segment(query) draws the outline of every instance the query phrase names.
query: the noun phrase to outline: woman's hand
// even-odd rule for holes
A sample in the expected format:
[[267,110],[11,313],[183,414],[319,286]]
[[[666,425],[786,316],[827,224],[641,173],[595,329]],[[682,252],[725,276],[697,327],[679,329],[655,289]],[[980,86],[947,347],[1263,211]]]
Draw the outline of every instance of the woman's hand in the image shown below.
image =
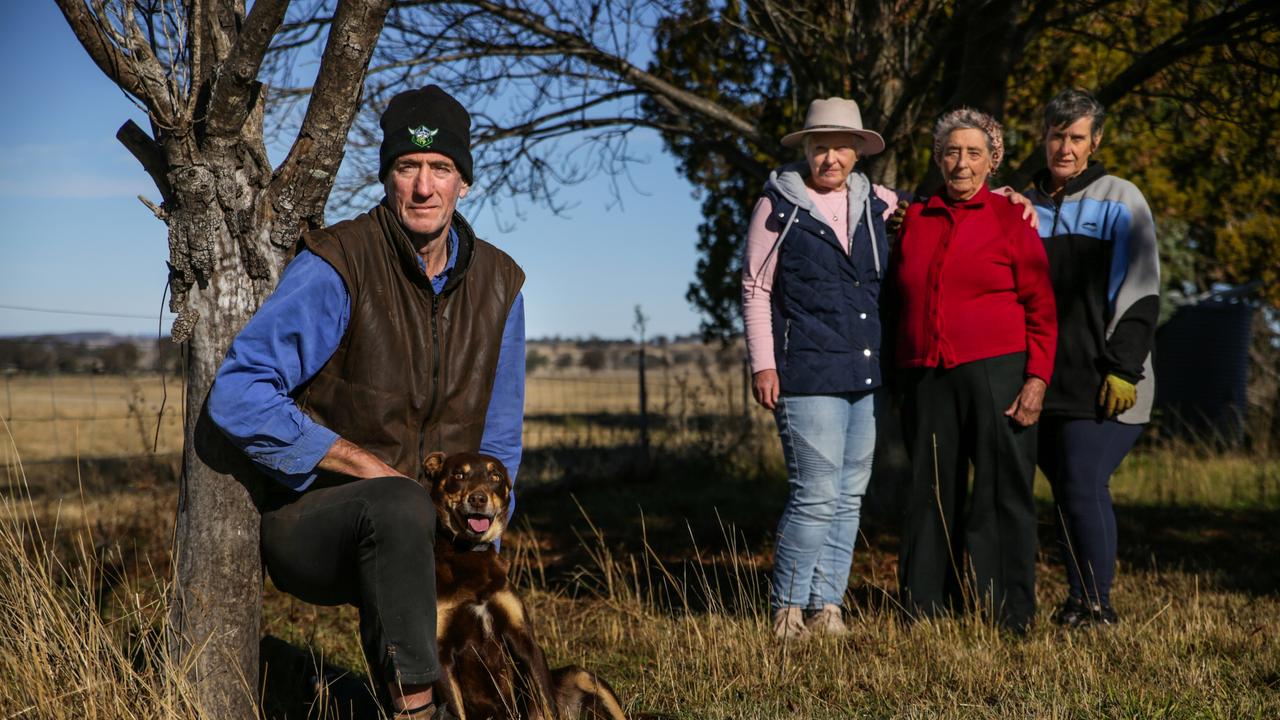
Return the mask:
[[1045,381],[1037,377],[1029,377],[1025,382],[1018,396],[1004,414],[1013,418],[1015,422],[1025,427],[1029,427],[1037,422],[1043,407],[1043,400],[1046,389]]
[[766,409],[774,410],[777,404],[780,386],[779,377],[776,369],[766,369],[755,373],[753,377],[752,390],[755,400]]
[[1105,418],[1111,419],[1133,407],[1136,402],[1136,385],[1114,374],[1107,374],[1099,391],[1098,404],[1103,409]]

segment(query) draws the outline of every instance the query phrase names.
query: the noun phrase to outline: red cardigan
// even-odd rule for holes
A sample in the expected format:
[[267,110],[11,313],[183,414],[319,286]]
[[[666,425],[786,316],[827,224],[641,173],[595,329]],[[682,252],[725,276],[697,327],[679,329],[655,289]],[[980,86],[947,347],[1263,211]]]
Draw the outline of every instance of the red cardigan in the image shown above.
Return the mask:
[[894,262],[896,269],[895,289],[899,301],[895,360],[898,367],[946,367],[1021,351],[1027,351],[1026,375],[1049,381],[1053,367],[1057,333],[1056,307],[1043,242],[1021,215],[1024,209],[983,188],[968,201],[952,201],[941,192],[923,203],[914,204],[907,210]]

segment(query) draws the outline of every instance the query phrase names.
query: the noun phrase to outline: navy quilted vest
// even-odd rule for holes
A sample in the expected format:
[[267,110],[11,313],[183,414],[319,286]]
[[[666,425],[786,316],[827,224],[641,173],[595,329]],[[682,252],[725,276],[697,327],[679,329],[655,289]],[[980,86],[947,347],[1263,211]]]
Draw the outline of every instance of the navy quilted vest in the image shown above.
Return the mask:
[[[850,254],[846,255],[832,229],[823,221],[801,208],[782,241],[772,295],[772,304],[775,359],[782,392],[793,394],[830,394],[874,390],[882,383],[880,364],[881,326],[877,302],[890,253],[882,217],[887,205],[872,193],[870,198],[875,240],[882,268],[877,271],[864,210],[849,221],[856,222]],[[798,207],[771,187],[765,190],[781,225],[786,223]]]

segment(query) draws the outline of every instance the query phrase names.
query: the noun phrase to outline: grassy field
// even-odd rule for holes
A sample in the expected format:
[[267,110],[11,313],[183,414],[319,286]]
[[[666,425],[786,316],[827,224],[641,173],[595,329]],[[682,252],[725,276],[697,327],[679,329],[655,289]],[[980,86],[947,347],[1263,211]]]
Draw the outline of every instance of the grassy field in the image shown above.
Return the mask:
[[[696,427],[682,443],[659,446],[649,464],[630,464],[628,450],[573,447],[545,461],[534,448],[529,462],[543,468],[521,486],[517,526],[505,546],[552,664],[579,663],[597,671],[616,687],[630,710],[682,718],[1015,717],[1056,718],[1276,718],[1280,710],[1280,459],[1242,454],[1219,454],[1186,445],[1148,445],[1127,459],[1114,481],[1122,562],[1113,599],[1125,622],[1114,630],[1062,633],[1047,620],[1065,587],[1053,556],[1047,489],[1040,483],[1042,557],[1037,571],[1041,615],[1027,640],[1012,640],[970,616],[906,625],[895,610],[897,535],[890,502],[869,504],[846,602],[853,613],[850,638],[776,644],[767,631],[767,584],[773,528],[787,491],[774,438],[767,427],[746,434],[736,428]],[[81,477],[9,463],[0,515],[0,718],[200,717],[155,639],[164,627],[173,509],[173,458],[151,458],[82,467]],[[309,607],[266,584],[264,632],[359,675],[362,667],[354,609]],[[282,672],[271,675],[263,703],[271,717],[307,717],[305,708],[290,705],[307,678]],[[892,477],[876,480],[891,491]]]
[[[126,458],[154,451],[162,455],[181,451],[183,382],[157,375],[118,376],[83,374],[29,375],[0,375],[0,414],[6,421],[21,457],[12,454],[13,447],[0,449],[0,465],[16,461],[38,462],[70,457],[93,458]],[[635,444],[639,438],[639,384],[637,370],[589,370],[576,368],[566,371],[545,370],[527,378],[525,443],[530,447],[565,444]],[[651,433],[655,439],[672,440],[683,436],[709,415],[742,415],[742,374],[686,367],[679,369],[652,368],[646,376]],[[758,421],[768,417],[751,403],[747,410]]]
[[162,454],[180,452],[182,439],[183,384],[172,377],[163,380],[159,375],[119,376],[84,374],[32,375],[17,374],[0,377],[0,408],[14,443],[0,451],[0,464],[12,463],[19,453],[23,461],[39,461],[70,457],[126,457],[157,451]]

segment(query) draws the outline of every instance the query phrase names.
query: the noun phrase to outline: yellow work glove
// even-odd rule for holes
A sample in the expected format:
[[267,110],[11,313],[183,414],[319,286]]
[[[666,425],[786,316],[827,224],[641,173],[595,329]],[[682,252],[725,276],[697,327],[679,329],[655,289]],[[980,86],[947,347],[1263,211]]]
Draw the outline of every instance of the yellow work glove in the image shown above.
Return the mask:
[[1105,378],[1099,392],[1098,403],[1107,418],[1113,418],[1131,408],[1136,402],[1136,389],[1135,385],[1113,374],[1108,374]]

